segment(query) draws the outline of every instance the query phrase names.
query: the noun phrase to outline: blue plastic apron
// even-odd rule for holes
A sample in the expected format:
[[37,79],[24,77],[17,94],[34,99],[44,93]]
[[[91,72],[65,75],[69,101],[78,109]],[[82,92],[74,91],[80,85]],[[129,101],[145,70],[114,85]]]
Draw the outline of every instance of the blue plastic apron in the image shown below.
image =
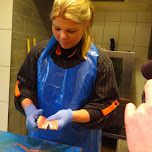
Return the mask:
[[[92,94],[95,83],[97,71],[97,64],[98,54],[97,50],[94,45],[87,54],[87,60],[83,61],[78,65],[76,67],[67,69],[63,69],[54,64],[53,60],[52,60],[50,55],[48,54],[56,42],[55,36],[53,36],[39,58],[37,65],[37,79],[38,101],[38,108],[44,109],[43,116],[48,117],[53,114],[62,109],[66,109],[71,108],[69,109],[75,110],[82,109],[92,98]],[[84,152],[101,152],[101,130],[93,130],[84,128],[81,124],[73,122],[67,125],[62,129],[57,131],[51,130],[47,130],[45,131],[41,129],[35,132],[29,130],[29,136],[39,138],[56,142],[66,144],[83,148]]]

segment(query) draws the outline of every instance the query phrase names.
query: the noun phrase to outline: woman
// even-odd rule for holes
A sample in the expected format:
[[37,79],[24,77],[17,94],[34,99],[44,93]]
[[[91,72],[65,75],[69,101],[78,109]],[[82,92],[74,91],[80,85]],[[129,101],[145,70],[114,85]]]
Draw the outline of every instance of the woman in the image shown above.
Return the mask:
[[[52,26],[53,35],[49,43],[45,41],[38,44],[32,48],[21,68],[17,76],[18,82],[16,86],[16,91],[15,104],[17,109],[27,116],[26,125],[29,130],[29,136],[75,146],[83,148],[84,152],[94,152],[101,151],[101,129],[106,126],[111,124],[112,116],[114,116],[118,97],[117,87],[111,60],[101,52],[99,56],[96,48],[91,41],[92,39],[90,30],[93,20],[94,14],[94,10],[89,0],[55,0],[51,14]],[[58,131],[48,130],[45,131],[37,128],[37,123],[35,122],[37,118],[41,114],[47,118],[47,120],[58,120]]]

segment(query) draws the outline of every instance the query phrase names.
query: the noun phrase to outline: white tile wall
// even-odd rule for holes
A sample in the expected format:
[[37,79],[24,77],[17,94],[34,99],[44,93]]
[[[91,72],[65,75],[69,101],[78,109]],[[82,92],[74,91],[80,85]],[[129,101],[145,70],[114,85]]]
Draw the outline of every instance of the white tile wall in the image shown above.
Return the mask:
[[[108,44],[102,44],[102,48],[107,49],[105,50],[110,50],[110,45]],[[117,49],[116,48],[116,50],[117,50]]]
[[100,21],[104,21],[105,19],[105,11],[99,11],[95,12],[95,20],[94,18],[95,21],[99,20]]
[[142,103],[142,93],[135,93],[133,92],[135,90],[130,90],[132,91],[131,93],[131,97],[130,101],[134,103],[137,107]]
[[118,38],[120,26],[120,22],[110,22],[106,21],[105,24],[104,32],[103,43],[105,44],[109,44],[110,46],[110,39],[113,38],[115,39],[115,43],[118,43]]
[[3,131],[7,131],[8,123],[8,107],[9,103],[0,101],[0,130]]
[[135,42],[134,46],[138,46],[149,47],[150,38],[151,32],[151,28],[152,24],[150,23],[137,23],[136,27]]
[[119,38],[118,45],[120,45],[133,46],[134,42],[135,35],[134,37],[135,34],[135,31],[136,23],[132,22],[134,23],[130,22],[121,22],[120,27]]
[[0,30],[0,55],[1,53],[0,58],[0,65],[6,66],[10,66],[10,62],[11,48],[11,35],[12,31],[10,30]]
[[8,113],[9,97],[10,71],[10,65],[11,49],[11,45],[12,21],[12,16],[13,4],[13,0],[1,0],[0,3],[0,42],[0,81],[0,130],[5,131],[7,131],[8,121]]
[[104,25],[104,21],[95,21],[92,27],[92,33],[94,40],[95,43],[102,44],[103,38]]
[[[142,94],[142,93],[144,89],[144,85],[146,81],[146,79],[142,76],[141,71],[134,71],[133,74],[133,82],[131,87],[132,91],[133,92],[137,94]],[[138,85],[139,84],[141,85]]]
[[6,67],[0,66],[0,101],[4,101],[8,103],[9,101],[9,87],[10,81],[9,83],[10,77],[10,67]]
[[118,50],[120,51],[124,51],[128,52],[129,51],[134,52],[133,46],[123,46],[119,45],[121,46],[118,45]]
[[121,17],[121,22],[136,22],[137,20],[137,12],[122,12]]
[[106,12],[106,15],[105,20],[108,21],[120,21],[121,16],[121,12]]
[[147,60],[148,54],[148,49],[150,48],[146,47],[134,47],[135,55],[136,53],[135,58],[135,67],[134,65],[135,71],[140,71],[142,66]]
[[[142,91],[145,81],[141,73],[141,67],[148,59],[148,52],[150,40],[151,31],[152,27],[152,12],[142,12],[132,11],[128,12],[125,10],[121,12],[115,11],[111,11],[105,10],[107,11],[98,11],[96,12],[97,16],[96,15],[95,21],[93,25],[93,34],[95,42],[95,43],[108,50],[110,49],[110,39],[114,37],[115,43],[115,50],[120,51],[134,51],[135,53],[135,64],[133,73],[134,72],[135,73],[132,81],[133,85],[131,89],[131,96],[132,94],[131,100],[138,106],[141,102],[141,97]],[[136,8],[136,4],[135,2],[135,6]],[[102,33],[103,30],[103,35]]]
[[12,14],[13,4],[13,0],[1,0],[0,3],[0,13],[1,11],[0,16],[0,29],[12,29]]
[[138,12],[138,15],[137,22],[141,22],[142,23],[147,22],[152,23],[152,12]]

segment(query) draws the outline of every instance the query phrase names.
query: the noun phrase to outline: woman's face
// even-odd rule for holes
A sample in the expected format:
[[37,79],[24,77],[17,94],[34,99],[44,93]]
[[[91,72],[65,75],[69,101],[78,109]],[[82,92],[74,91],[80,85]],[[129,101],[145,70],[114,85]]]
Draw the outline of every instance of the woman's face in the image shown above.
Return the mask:
[[72,20],[60,17],[54,17],[53,19],[52,26],[52,30],[54,35],[56,39],[60,44],[62,48],[67,49],[74,47],[82,38],[84,31],[84,27],[83,25],[73,21]]

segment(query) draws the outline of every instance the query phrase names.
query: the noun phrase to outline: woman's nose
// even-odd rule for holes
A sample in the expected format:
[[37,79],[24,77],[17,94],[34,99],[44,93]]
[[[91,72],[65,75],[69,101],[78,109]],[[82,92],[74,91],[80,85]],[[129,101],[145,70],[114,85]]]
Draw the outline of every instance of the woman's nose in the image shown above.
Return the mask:
[[67,35],[65,31],[60,31],[60,38],[65,39],[67,39]]

